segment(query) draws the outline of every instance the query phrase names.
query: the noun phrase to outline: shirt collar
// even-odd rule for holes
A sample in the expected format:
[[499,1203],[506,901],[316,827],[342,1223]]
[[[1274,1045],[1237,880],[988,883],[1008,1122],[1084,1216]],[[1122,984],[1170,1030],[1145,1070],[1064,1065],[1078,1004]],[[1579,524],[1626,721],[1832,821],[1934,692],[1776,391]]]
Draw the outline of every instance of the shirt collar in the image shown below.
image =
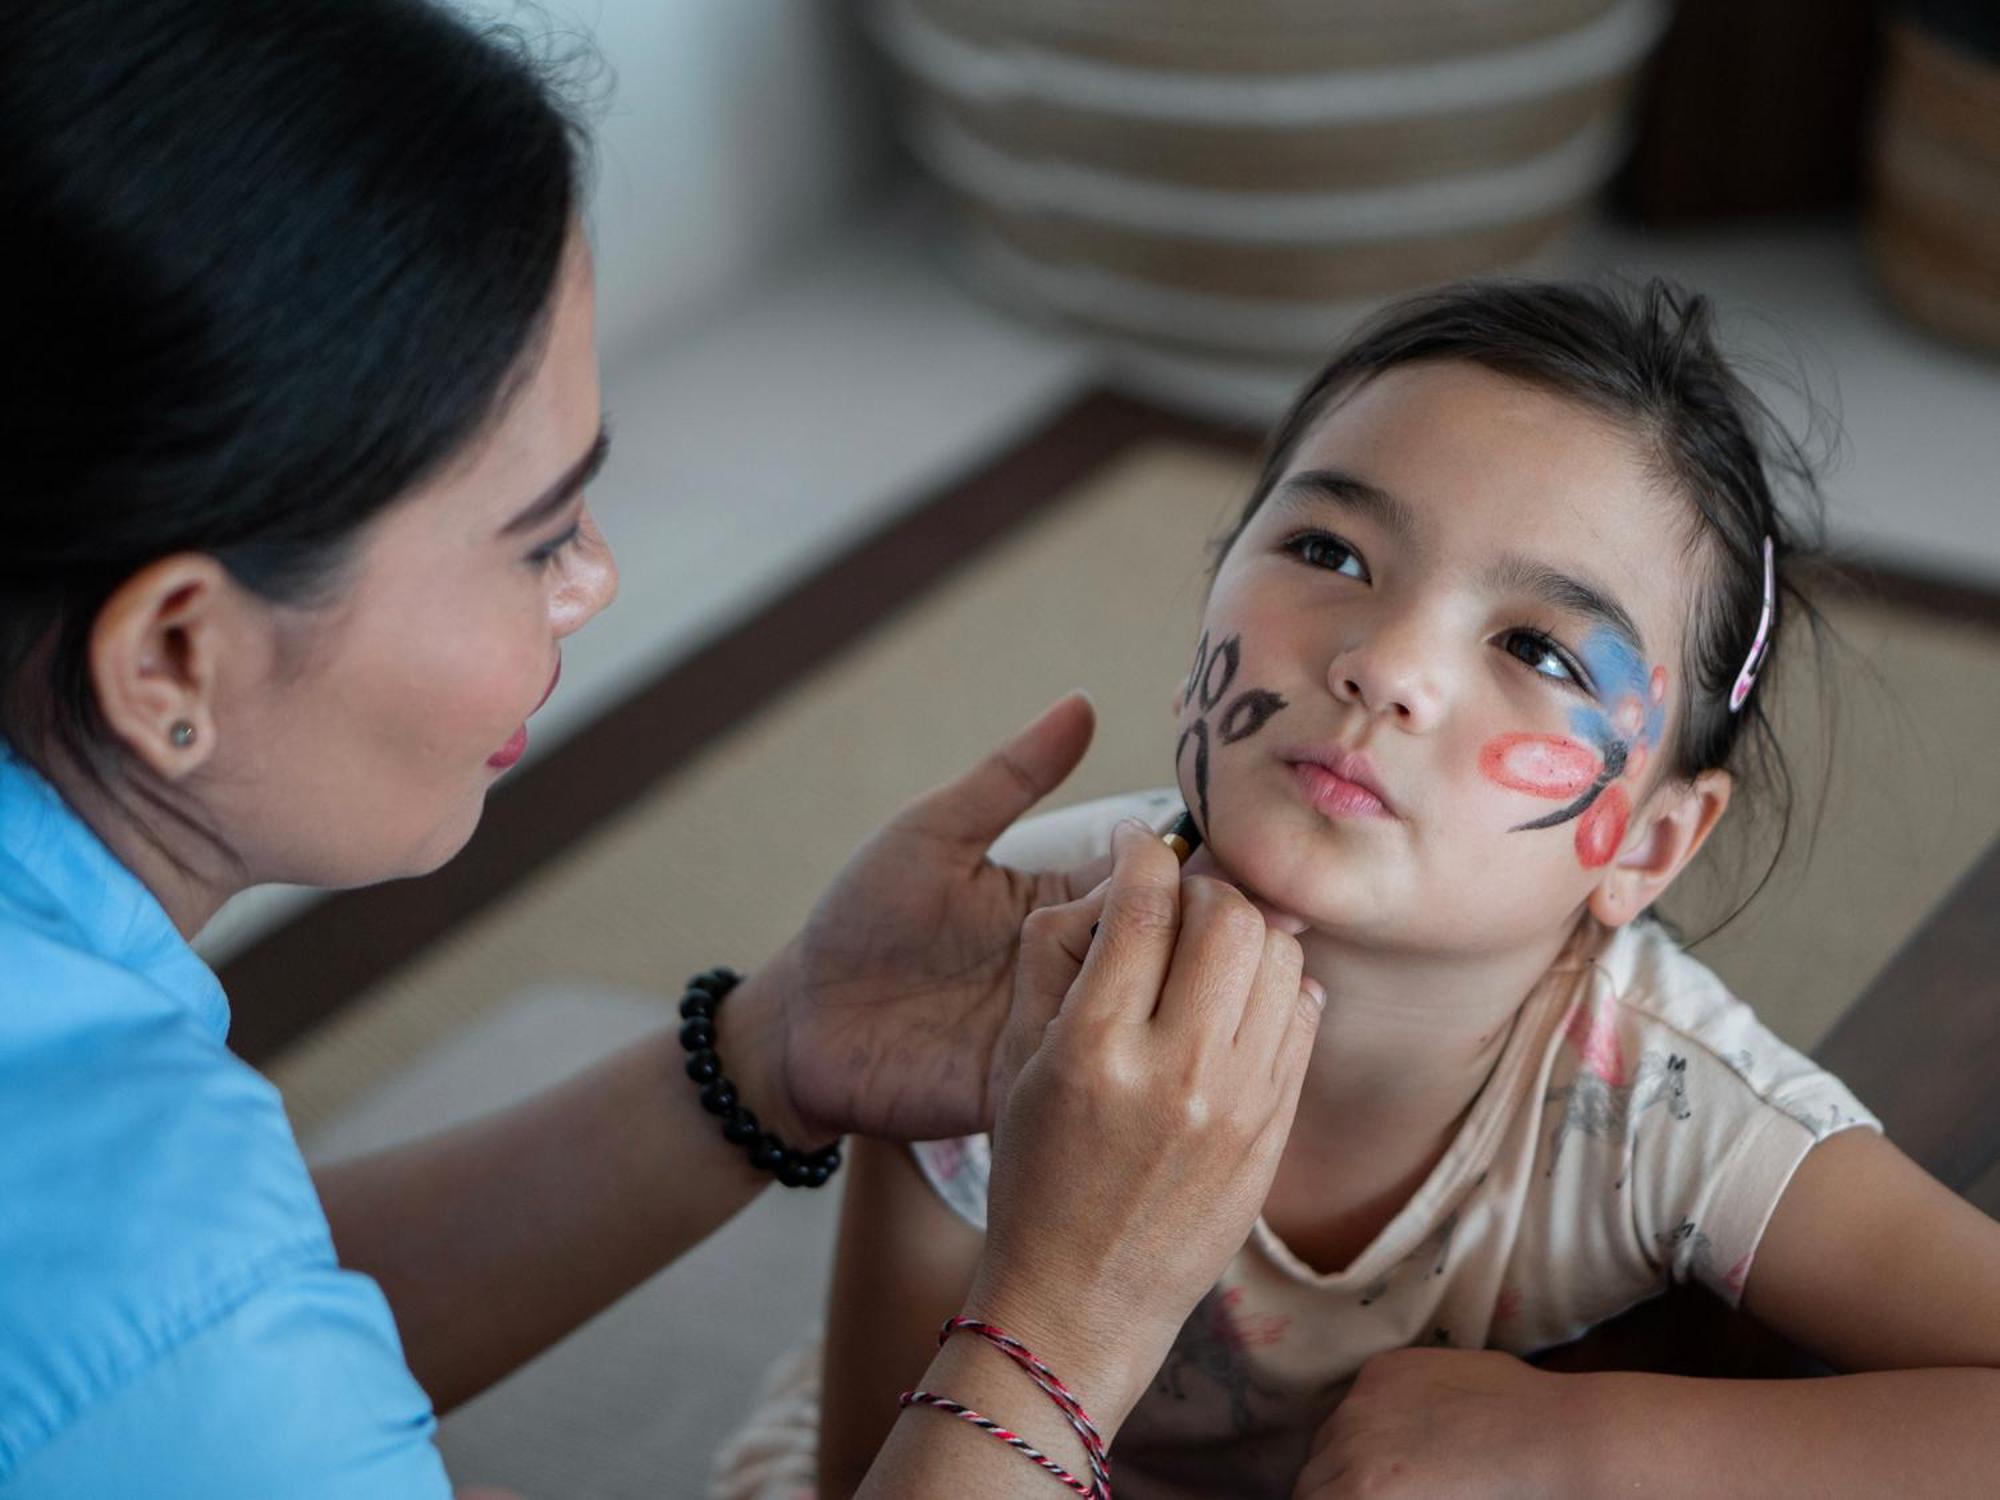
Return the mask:
[[0,738],[0,898],[25,881],[34,889],[23,893],[45,912],[52,907],[66,920],[66,938],[95,955],[141,974],[184,1006],[220,1042],[226,1037],[230,1012],[219,981],[175,927],[156,897],[104,844],[52,785]]

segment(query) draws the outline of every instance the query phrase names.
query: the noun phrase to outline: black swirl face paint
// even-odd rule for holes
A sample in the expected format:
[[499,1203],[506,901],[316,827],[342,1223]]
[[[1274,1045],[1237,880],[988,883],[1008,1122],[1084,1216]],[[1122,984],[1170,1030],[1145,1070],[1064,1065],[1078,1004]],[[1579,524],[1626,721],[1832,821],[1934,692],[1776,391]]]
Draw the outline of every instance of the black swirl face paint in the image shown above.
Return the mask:
[[1182,694],[1183,710],[1194,715],[1181,734],[1176,746],[1175,763],[1177,770],[1191,742],[1194,748],[1193,772],[1201,833],[1207,835],[1209,819],[1208,789],[1212,720],[1215,726],[1212,737],[1223,744],[1234,744],[1257,734],[1287,702],[1279,693],[1261,688],[1247,688],[1223,705],[1241,666],[1241,635],[1228,636],[1211,650],[1211,635],[1204,632]]

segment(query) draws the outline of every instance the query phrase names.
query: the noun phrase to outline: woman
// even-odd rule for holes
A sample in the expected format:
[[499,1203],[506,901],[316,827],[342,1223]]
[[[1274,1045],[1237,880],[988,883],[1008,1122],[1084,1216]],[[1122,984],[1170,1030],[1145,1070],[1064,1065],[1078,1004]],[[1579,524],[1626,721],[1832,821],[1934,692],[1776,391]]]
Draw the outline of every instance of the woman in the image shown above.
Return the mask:
[[[3,411],[5,544],[0,546],[0,1422],[0,1495],[441,1497],[432,1415],[483,1389],[686,1249],[771,1182],[699,1102],[672,1029],[538,1099],[435,1139],[308,1176],[273,1089],[226,1052],[227,1002],[186,941],[233,892],[269,880],[344,886],[430,870],[461,848],[557,674],[560,642],[611,601],[617,575],[582,495],[602,452],[589,251],[578,229],[580,138],[529,61],[419,0],[24,0],[0,16],[0,213],[17,273],[0,332],[15,373]],[[1301,1002],[1298,949],[1228,889],[1180,878],[1159,841],[1128,828],[1110,870],[1036,881],[985,863],[991,839],[1070,771],[1090,736],[1088,705],[1067,699],[961,780],[915,803],[855,857],[796,940],[711,1010],[736,1104],[799,1154],[853,1131],[937,1137],[999,1124],[992,1242],[970,1308],[1027,1340],[1111,1432],[1255,1213],[1288,1123],[1318,1006]],[[1047,1479],[972,1428],[920,1410],[905,1415],[871,1481],[876,1495],[1040,1493]],[[1021,1374],[979,1339],[953,1338],[927,1377],[931,1388],[1005,1417],[1073,1467],[1083,1451],[1056,1409],[1025,1406]]]

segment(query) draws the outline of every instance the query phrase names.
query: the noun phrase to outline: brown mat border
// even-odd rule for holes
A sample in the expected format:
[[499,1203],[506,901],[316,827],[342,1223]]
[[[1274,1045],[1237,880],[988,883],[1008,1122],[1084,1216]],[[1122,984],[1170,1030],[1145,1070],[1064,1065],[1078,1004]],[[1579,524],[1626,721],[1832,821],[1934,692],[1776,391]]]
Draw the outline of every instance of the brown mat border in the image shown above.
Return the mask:
[[[242,952],[220,970],[234,1013],[231,1045],[260,1066],[641,797],[706,745],[975,559],[985,547],[1048,508],[1092,472],[1140,442],[1167,438],[1252,454],[1259,439],[1249,432],[1179,415],[1121,395],[1099,390],[1077,399],[998,457],[865,539],[710,645],[672,667],[496,791],[476,836],[457,860],[425,878],[335,894]],[[1990,914],[2000,910],[2000,845],[1994,846],[1827,1037],[1818,1054],[1878,1112],[1908,1151],[1952,1187],[2000,1197],[2000,1095],[1987,1082],[2000,1074],[2000,968]],[[2000,593],[1871,564],[1845,569],[1858,597],[2000,631]]]

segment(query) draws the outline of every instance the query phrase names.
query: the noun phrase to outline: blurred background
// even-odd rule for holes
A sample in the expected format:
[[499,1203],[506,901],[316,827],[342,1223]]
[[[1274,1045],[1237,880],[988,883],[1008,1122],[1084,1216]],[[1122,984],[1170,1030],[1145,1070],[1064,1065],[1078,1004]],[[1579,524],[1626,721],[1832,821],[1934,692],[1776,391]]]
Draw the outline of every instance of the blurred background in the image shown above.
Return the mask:
[[[466,0],[473,13],[596,50],[598,330],[615,451],[591,498],[625,576],[619,605],[566,645],[563,682],[468,853],[434,878],[329,898],[256,891],[226,909],[201,940],[235,999],[234,1045],[279,1081],[311,1149],[335,1155],[504,1101],[657,1024],[682,974],[722,960],[748,967],[788,936],[848,850],[904,798],[959,768],[1064,689],[1089,686],[1104,718],[1099,746],[1059,802],[1171,780],[1168,698],[1192,646],[1208,538],[1241,500],[1261,431],[1354,319],[1395,294],[1472,273],[1669,275],[1713,297],[1757,387],[1824,458],[1839,650],[1779,684],[1805,812],[1773,884],[1701,952],[1796,1045],[1855,1059],[1908,1043],[1907,1065],[1857,1087],[1889,1116],[1913,1077],[1906,1140],[1933,1130],[1961,1190],[2000,1202],[2000,1119],[1968,1147],[1961,1084],[1931,1070],[1949,1032],[1965,1090],[2000,1059],[1993,1030],[1992,941],[1954,914],[2000,897],[2000,125],[2000,6],[1980,0],[553,0]],[[763,1367],[816,1316],[832,1202],[771,1195],[722,1239],[444,1427],[453,1473],[565,1496],[701,1494],[710,1453]],[[1675,914],[1701,932],[1755,885],[1775,832],[1753,821],[1693,879]],[[1948,940],[1984,986],[1911,998],[1908,965]]]

